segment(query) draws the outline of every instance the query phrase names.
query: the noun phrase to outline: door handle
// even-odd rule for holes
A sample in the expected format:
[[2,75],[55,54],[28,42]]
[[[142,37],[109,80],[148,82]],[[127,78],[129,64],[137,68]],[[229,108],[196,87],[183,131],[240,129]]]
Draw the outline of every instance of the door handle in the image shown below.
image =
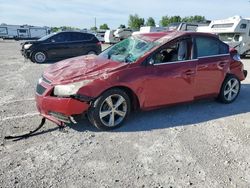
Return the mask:
[[190,70],[188,70],[184,72],[185,75],[190,76],[196,73],[194,72],[196,71]]
[[219,65],[219,67],[223,67],[222,68],[228,64],[225,62],[220,62]]
[[208,68],[208,65],[198,65],[197,68],[199,70],[203,70]]

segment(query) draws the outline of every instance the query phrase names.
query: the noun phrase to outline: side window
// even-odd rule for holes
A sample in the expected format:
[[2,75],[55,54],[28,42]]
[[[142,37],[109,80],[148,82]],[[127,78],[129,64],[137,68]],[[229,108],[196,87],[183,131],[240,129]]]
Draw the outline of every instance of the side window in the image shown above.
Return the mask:
[[72,32],[71,35],[71,41],[82,41],[83,39],[82,40],[82,35],[80,33],[76,33]]
[[241,24],[240,27],[240,29],[246,29],[247,25],[248,24]]
[[19,33],[27,33],[27,30],[25,29],[19,29],[19,31],[18,29]]
[[191,51],[190,49],[192,45],[191,39],[186,39],[182,40],[179,40],[167,45],[166,46],[161,48],[153,57],[154,64],[157,64],[171,62],[175,62],[189,60],[191,59]]
[[196,40],[197,53],[197,57],[200,57],[209,56],[221,54],[219,53],[220,49],[219,46],[219,41],[217,41],[217,40],[206,37],[197,37]]
[[220,42],[220,54],[228,54],[229,52],[229,46],[226,44],[222,42]]
[[0,33],[3,34],[8,34],[7,29],[8,28],[0,27]]
[[89,34],[85,33],[87,34],[82,34],[82,38],[85,40],[89,41],[93,39],[93,35]]
[[51,38],[51,40],[54,40],[56,42],[66,42],[71,41],[70,33],[60,33],[56,35]]
[[229,53],[229,49],[228,45],[225,44],[218,40],[212,38],[206,37],[197,37],[196,39],[197,55],[198,59],[200,57],[211,56],[216,55]]

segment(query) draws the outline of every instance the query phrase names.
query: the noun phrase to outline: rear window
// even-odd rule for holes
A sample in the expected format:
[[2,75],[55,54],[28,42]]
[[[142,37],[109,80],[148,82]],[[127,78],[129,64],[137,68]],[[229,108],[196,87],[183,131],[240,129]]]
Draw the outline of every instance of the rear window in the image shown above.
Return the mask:
[[94,35],[85,33],[86,34],[82,34],[83,41],[84,40],[89,40],[89,41],[93,39],[94,37]]
[[197,37],[196,39],[197,57],[213,56],[214,55],[226,54],[229,53],[229,46],[224,43],[218,40],[212,38],[206,37]]

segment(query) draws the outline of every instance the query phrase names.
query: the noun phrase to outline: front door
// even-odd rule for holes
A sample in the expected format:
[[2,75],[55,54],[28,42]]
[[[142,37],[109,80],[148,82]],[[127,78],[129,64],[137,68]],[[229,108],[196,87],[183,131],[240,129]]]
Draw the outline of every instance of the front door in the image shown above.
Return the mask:
[[149,65],[148,67],[151,71],[145,86],[146,92],[146,97],[144,105],[145,108],[148,108],[171,104],[189,101],[192,101],[194,97],[194,83],[196,72],[196,66],[197,60],[192,58],[193,47],[191,38],[187,38],[183,39],[179,39],[161,48],[149,58]]
[[61,59],[69,57],[71,57],[71,48],[70,44],[71,42],[70,33],[65,32],[61,32],[63,33],[60,33],[51,37],[52,38],[48,39],[48,43],[46,44],[47,50],[47,54],[48,54],[50,58],[55,59]]

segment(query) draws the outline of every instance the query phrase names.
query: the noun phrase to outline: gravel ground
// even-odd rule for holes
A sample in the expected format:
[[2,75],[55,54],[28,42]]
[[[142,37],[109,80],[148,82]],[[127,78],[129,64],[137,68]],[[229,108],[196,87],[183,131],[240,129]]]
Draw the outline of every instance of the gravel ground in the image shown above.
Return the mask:
[[[242,89],[238,98],[234,103],[227,105],[218,103],[213,100],[209,100],[157,110],[145,112],[137,112],[131,115],[123,127],[111,132],[101,132],[92,127],[86,119],[75,125],[69,126],[65,132],[59,131],[56,125],[48,121],[39,133],[29,138],[16,141],[6,141],[2,138],[7,134],[18,133],[34,129],[40,122],[41,118],[37,112],[34,100],[34,91],[36,83],[43,71],[50,64],[34,64],[29,61],[25,61],[19,52],[20,46],[18,42],[10,41],[0,41],[0,155],[0,187],[71,187],[98,187],[151,187],[244,187],[250,187],[250,81],[249,77],[242,84]],[[250,72],[250,59],[244,59],[245,68]]]

